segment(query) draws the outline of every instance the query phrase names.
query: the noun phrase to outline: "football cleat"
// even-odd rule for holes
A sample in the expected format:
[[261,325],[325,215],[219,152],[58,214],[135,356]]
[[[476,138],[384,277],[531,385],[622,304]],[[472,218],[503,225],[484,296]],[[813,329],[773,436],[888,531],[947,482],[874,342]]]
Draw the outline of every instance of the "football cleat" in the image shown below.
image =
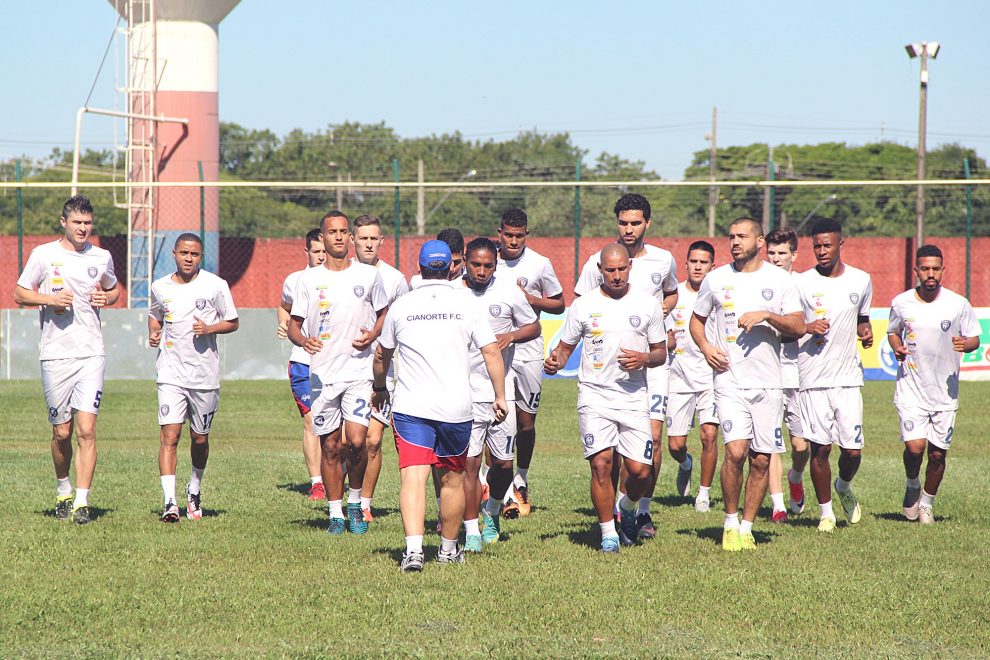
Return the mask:
[[528,486],[524,484],[524,486],[517,488],[513,485],[513,490],[514,500],[517,504],[520,516],[526,516],[530,515],[532,507],[530,500]]
[[919,513],[918,522],[923,525],[930,525],[935,524],[935,520],[932,508],[927,506],[919,506]]
[[786,523],[788,519],[788,514],[786,510],[779,510],[773,511],[771,518],[771,522],[776,523]]
[[191,493],[187,484],[186,488],[187,506],[187,519],[195,521],[201,519],[203,514],[201,504],[201,493]]
[[519,504],[515,500],[511,500],[503,505],[501,513],[501,517],[508,520],[517,519],[521,513]]
[[622,545],[629,546],[635,545],[639,536],[639,529],[635,512],[631,511],[625,511],[619,526],[619,538]]
[[820,519],[817,529],[819,532],[832,533],[836,528],[836,522],[835,518],[831,517],[825,517]]
[[[678,467],[675,487],[678,495],[683,496],[689,496],[690,494],[692,471],[691,469],[684,470]],[[693,460],[690,454],[688,454],[686,462],[690,463],[693,468]]]
[[696,512],[706,513],[710,511],[710,502],[708,498],[703,498],[699,496],[695,501],[694,507]]
[[857,499],[851,488],[844,492],[836,491],[838,495],[847,519],[850,524],[857,524],[861,518],[861,509]]
[[484,525],[481,536],[485,544],[490,544],[500,541],[500,521],[498,517],[493,517],[485,510],[481,510],[481,518]]
[[656,534],[656,528],[648,511],[647,513],[638,514],[636,521],[639,530],[638,533],[638,538],[645,540],[653,539]]
[[[400,565],[400,571],[404,573],[417,572],[422,572],[424,561],[424,556],[422,552],[404,552],[402,558]],[[339,519],[342,524],[344,519]]]
[[465,543],[463,548],[465,552],[472,553],[481,553],[483,544],[481,534],[477,535],[466,535],[465,539]]
[[797,515],[803,512],[805,504],[805,496],[803,482],[793,483],[790,480],[791,471],[789,470],[788,475],[789,497],[790,498],[789,505],[791,513]]
[[92,521],[90,510],[87,504],[72,509],[72,521],[78,525],[83,525]]
[[739,530],[734,528],[733,529],[725,528],[723,530],[722,543],[722,548],[724,551],[737,552],[742,550],[741,540]]
[[351,533],[356,534],[363,534],[367,533],[369,525],[364,519],[362,510],[359,503],[348,503],[346,509],[346,513],[348,520]]
[[178,523],[180,519],[180,512],[175,502],[169,501],[164,507],[161,517],[161,521],[165,523]]
[[437,558],[437,562],[443,564],[461,564],[465,563],[465,555],[463,547],[457,545],[453,553],[447,553],[442,551],[438,552]]
[[740,550],[756,550],[756,543],[752,532],[739,533],[739,546]]
[[903,503],[904,516],[910,521],[915,521],[919,519],[920,498],[921,488],[906,487]]
[[345,531],[346,525],[345,519],[333,517],[329,519],[329,523],[326,532],[331,535],[343,535]]
[[614,536],[602,537],[600,552],[608,554],[618,554],[620,550],[620,539]]
[[54,517],[59,520],[67,520],[71,519],[73,500],[72,494],[64,496],[57,496],[54,512]]
[[311,501],[317,501],[326,500],[326,493],[324,484],[321,482],[316,482],[318,483],[312,484],[308,492],[308,499]]

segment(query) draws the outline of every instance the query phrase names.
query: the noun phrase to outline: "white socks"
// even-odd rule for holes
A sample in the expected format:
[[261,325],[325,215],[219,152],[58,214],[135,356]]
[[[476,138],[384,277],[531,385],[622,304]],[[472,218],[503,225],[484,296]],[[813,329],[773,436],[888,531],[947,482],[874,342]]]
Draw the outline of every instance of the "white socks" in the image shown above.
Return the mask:
[[441,545],[440,552],[446,554],[452,554],[456,552],[457,546],[457,539],[448,539],[441,537]]
[[628,498],[627,494],[623,494],[619,502],[619,506],[620,510],[625,514],[632,514],[638,505],[638,500],[634,502]]
[[516,488],[520,488],[528,485],[527,477],[528,469],[517,468],[516,474],[513,480],[513,484]]
[[702,500],[708,501],[710,499],[710,495],[709,495],[711,487],[699,486],[699,490],[698,494],[697,499]]
[[739,529],[740,525],[738,516],[738,512],[729,514],[730,513],[725,513],[724,524],[724,529]]
[[334,500],[332,501],[328,501],[328,509],[330,518],[336,518],[340,519],[344,518],[342,507],[342,500]]
[[936,495],[929,495],[927,492],[923,490],[920,497],[920,501],[919,505],[930,509],[933,508]]
[[780,493],[775,493],[771,494],[772,508],[774,512],[781,511],[785,509],[784,500],[784,496],[782,492]]
[[205,468],[202,469],[193,467],[191,473],[189,484],[189,492],[192,494],[200,494],[201,484],[205,470]]
[[614,520],[611,520],[607,522],[600,522],[599,524],[601,532],[601,535],[603,539],[610,537],[618,537],[618,535],[615,528],[615,524]]
[[832,508],[832,504],[831,500],[828,502],[819,504],[820,512],[820,518],[830,518],[834,519],[835,517]]
[[361,492],[360,488],[356,489],[352,488],[349,488],[347,501],[348,505],[353,504],[359,504],[361,500]]
[[753,521],[748,521],[744,519],[739,523],[739,532],[741,535],[746,534],[751,534],[752,532]]
[[175,487],[176,483],[176,476],[174,475],[161,475],[160,479],[163,496],[164,501],[166,505],[170,503],[175,503],[176,501]]
[[315,485],[314,486],[318,483],[322,483],[322,477],[320,476],[312,476],[311,479],[311,485]]
[[373,498],[369,497],[363,497],[363,495],[360,499],[360,503],[362,510],[371,510]]
[[477,536],[481,534],[478,517],[471,520],[464,520],[465,536]]
[[637,513],[640,515],[649,513],[652,500],[652,497],[643,497],[639,499]]
[[73,508],[77,508],[83,506],[88,506],[88,495],[89,489],[77,488],[75,492],[75,497],[73,505]]
[[72,487],[70,481],[71,480],[67,477],[63,479],[57,479],[57,495],[60,497],[64,497],[68,496],[72,494]]
[[423,535],[405,536],[406,544],[406,553],[416,553],[423,554]]

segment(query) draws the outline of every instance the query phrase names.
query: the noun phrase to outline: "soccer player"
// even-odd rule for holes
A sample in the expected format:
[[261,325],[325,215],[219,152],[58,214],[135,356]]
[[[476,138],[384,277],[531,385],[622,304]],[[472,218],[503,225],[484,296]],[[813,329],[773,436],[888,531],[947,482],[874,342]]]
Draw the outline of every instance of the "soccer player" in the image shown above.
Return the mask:
[[[979,347],[981,328],[971,304],[963,297],[941,286],[944,270],[943,255],[936,245],[924,245],[916,251],[915,270],[920,286],[896,296],[891,305],[888,329],[888,341],[899,363],[894,398],[899,417],[904,448],[903,459],[907,479],[903,507],[908,520],[929,524],[935,523],[933,512],[935,498],[944,474],[947,455],[953,435],[958,401],[960,353],[974,351]],[[926,447],[928,458],[923,492],[919,477]]]
[[[322,452],[321,468],[328,501],[329,522],[327,532],[333,535],[344,534],[345,526],[342,504],[344,485],[341,463],[346,459],[350,488],[348,493],[346,526],[355,534],[365,534],[368,528],[360,505],[361,489],[366,465],[364,447],[371,410],[371,381],[374,344],[381,330],[388,304],[381,276],[375,267],[351,261],[348,256],[351,239],[350,222],[345,214],[331,210],[321,221],[321,231],[327,256],[323,266],[306,270],[299,278],[295,292],[287,334],[292,343],[303,348],[311,355],[310,376],[312,395],[313,430],[320,438]],[[346,458],[342,449],[342,430],[344,426],[348,444]]]
[[667,414],[668,450],[678,465],[676,487],[678,495],[689,496],[693,461],[686,447],[687,435],[697,416],[702,447],[699,491],[695,501],[695,509],[700,512],[710,511],[710,493],[718,458],[718,421],[714,406],[713,372],[688,330],[690,320],[701,284],[714,265],[715,249],[708,241],[696,241],[689,246],[686,261],[687,279],[678,285],[678,301],[671,313],[674,325],[675,346],[670,364],[669,387]]
[[[539,317],[541,313],[560,314],[565,310],[562,288],[549,259],[527,247],[528,218],[525,212],[517,208],[511,208],[502,213],[498,232],[499,240],[498,268],[501,277],[515,282],[523,292],[529,304]],[[513,479],[513,502],[507,505],[507,511],[515,507],[522,516],[529,515],[532,506],[528,477],[536,441],[536,419],[541,395],[544,352],[544,341],[541,333],[533,340],[517,345],[512,365],[518,396],[516,403],[517,428],[516,443],[517,448],[516,473]]]
[[[86,197],[78,194],[65,201],[59,221],[64,233],[60,239],[34,248],[15,286],[14,301],[20,305],[40,307],[40,363],[43,389],[52,431],[51,450],[57,484],[54,516],[60,520],[73,520],[77,525],[91,522],[88,496],[93,480],[97,457],[95,427],[103,391],[105,358],[99,309],[117,302],[119,292],[110,253],[90,243],[93,226],[93,207]],[[78,447],[75,467],[76,489],[74,498],[69,475],[73,452],[71,439],[74,430]]]
[[863,372],[856,345],[857,338],[865,349],[873,345],[873,336],[869,315],[872,298],[872,284],[868,273],[843,263],[841,256],[843,238],[841,225],[832,219],[821,219],[812,228],[812,248],[818,265],[797,277],[807,328],[807,336],[801,340],[798,356],[800,387],[799,402],[804,435],[811,443],[810,471],[820,509],[819,532],[832,532],[835,528],[835,517],[832,509],[830,451],[834,443],[840,447],[839,474],[834,484],[848,522],[855,525],[861,518],[861,507],[850,485],[860,465],[863,445]]
[[216,335],[234,332],[239,328],[238,315],[227,283],[219,277],[200,268],[203,255],[203,242],[195,233],[182,233],[176,240],[172,251],[177,271],[152,282],[148,322],[149,346],[159,349],[157,357],[158,421],[161,428],[158,458],[164,505],[161,522],[178,523],[180,514],[176,501],[177,448],[184,422],[189,420],[191,476],[185,491],[188,520],[198,520],[202,517],[201,486],[209,454],[209,435],[219,401],[220,389],[220,362]]
[[[516,441],[515,401],[511,401],[507,418],[502,422],[496,422],[492,409],[495,393],[492,383],[488,380],[485,361],[479,351],[471,350],[472,373],[470,378],[473,404],[473,419],[465,479],[465,552],[481,552],[483,543],[496,543],[500,536],[500,508],[513,479],[512,467]],[[513,280],[495,275],[498,249],[493,241],[483,236],[470,241],[466,249],[464,286],[471,292],[474,302],[480,306],[495,336],[507,378],[504,388],[508,400],[517,398],[511,372],[516,348],[540,336],[541,327],[537,316],[523,291]],[[485,446],[490,453],[492,464],[487,476],[490,497],[482,514],[485,526],[483,533],[479,525],[479,510],[482,499],[482,489],[479,474]]]
[[[288,374],[293,397],[304,423],[303,436],[303,452],[310,479],[309,499],[315,501],[327,499],[320,468],[320,441],[313,431],[311,407],[312,402],[309,379],[310,354],[301,347],[293,346],[289,356]],[[288,274],[283,284],[280,304],[277,310],[277,338],[287,340],[287,330],[297,281],[305,269]],[[320,229],[316,228],[308,232],[305,237],[306,245],[307,269],[323,265],[326,255],[326,251],[321,238]]]
[[[386,295],[386,301],[389,306],[400,296],[408,292],[409,287],[402,273],[379,258],[380,249],[384,240],[379,217],[371,215],[363,215],[355,218],[353,240],[355,248],[355,258],[358,262],[378,268]],[[371,509],[375,490],[381,470],[382,460],[381,447],[385,429],[389,424],[390,411],[386,410],[380,411],[373,411],[369,423],[366,442],[367,464],[361,489],[361,507],[364,520],[370,523],[374,518]],[[388,385],[394,386],[394,372],[389,372],[387,380]]]
[[[675,259],[669,251],[646,243],[644,238],[651,221],[651,205],[645,197],[637,194],[624,194],[616,203],[613,210],[616,216],[618,235],[617,242],[625,247],[631,264],[628,280],[633,289],[651,295],[660,301],[664,314],[669,314],[677,303],[678,285]],[[654,447],[661,447],[663,425],[666,417],[668,377],[669,367],[665,364],[648,370],[649,395],[648,400]],[[651,538],[656,532],[649,512],[662,458],[662,451],[653,452],[653,465],[650,484],[637,508],[641,531],[645,538]],[[597,255],[592,255],[584,266],[574,289],[575,295],[580,296],[598,288],[603,280],[597,265]]]
[[[551,376],[564,366],[579,341],[584,339],[579,372],[578,419],[585,455],[591,469],[591,499],[598,515],[602,553],[617,553],[620,544],[633,545],[640,536],[635,509],[649,486],[654,453],[662,450],[651,438],[646,369],[658,367],[666,361],[666,335],[663,328],[663,312],[656,298],[633,288],[629,281],[631,265],[627,250],[620,244],[610,244],[603,249],[598,260],[603,284],[574,301],[566,315],[559,342],[546,359],[544,368]],[[616,493],[612,477],[614,455],[617,451],[626,468],[625,492],[620,501],[620,534],[616,532],[613,511]]]
[[446,242],[432,240],[425,243],[418,254],[422,284],[397,300],[387,315],[374,365],[374,408],[381,411],[390,398],[384,381],[394,354],[397,362],[393,414],[393,430],[398,452],[400,475],[400,509],[407,546],[400,565],[401,572],[422,571],[426,481],[433,467],[438,468],[441,487],[441,547],[436,560],[441,563],[463,563],[464,553],[457,543],[465,502],[463,477],[472,424],[469,350],[480,349],[494,393],[493,416],[502,423],[508,411],[504,390],[505,375],[496,338],[478,306],[463,288],[447,285],[452,253]]
[[[784,421],[789,433],[791,448],[791,467],[788,472],[789,500],[790,512],[799,514],[804,510],[805,499],[803,483],[803,472],[810,456],[810,450],[803,436],[798,400],[799,378],[797,362],[798,342],[794,340],[781,342],[781,364],[784,380]],[[797,277],[792,265],[797,254],[798,239],[794,231],[777,229],[770,232],[766,238],[767,261]],[[781,457],[777,454],[772,454],[770,460],[769,488],[772,504],[771,521],[784,523],[787,519],[787,510],[784,505],[782,484],[783,472]]]
[[[781,336],[798,337],[804,334],[805,328],[798,292],[791,275],[759,258],[764,241],[761,223],[749,217],[741,217],[730,223],[729,244],[733,262],[712,270],[702,282],[689,326],[691,335],[714,372],[715,407],[722,426],[725,455],[720,475],[725,511],[722,546],[725,551],[754,550],[752,526],[766,490],[770,454],[784,452],[780,423],[783,405],[783,383],[779,356]],[[749,466],[741,523],[738,514],[744,465],[748,456]],[[705,326],[709,318],[714,316],[713,341],[709,341]]]

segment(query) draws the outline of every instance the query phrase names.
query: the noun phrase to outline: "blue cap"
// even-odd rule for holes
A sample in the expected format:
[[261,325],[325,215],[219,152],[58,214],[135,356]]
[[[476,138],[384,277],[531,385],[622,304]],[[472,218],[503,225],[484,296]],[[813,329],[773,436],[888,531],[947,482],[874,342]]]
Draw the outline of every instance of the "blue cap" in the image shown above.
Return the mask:
[[439,271],[449,267],[451,262],[451,252],[449,246],[445,242],[437,240],[428,240],[422,247],[419,254],[419,264],[421,268],[426,268],[430,270]]

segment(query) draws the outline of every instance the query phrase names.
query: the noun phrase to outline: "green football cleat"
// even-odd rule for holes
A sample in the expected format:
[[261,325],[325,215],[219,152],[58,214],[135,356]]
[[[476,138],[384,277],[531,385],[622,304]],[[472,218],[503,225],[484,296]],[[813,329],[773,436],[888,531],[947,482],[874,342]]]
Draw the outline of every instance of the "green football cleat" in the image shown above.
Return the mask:
[[349,530],[354,534],[363,534],[367,533],[369,526],[368,522],[364,520],[363,512],[359,503],[348,503],[346,507],[346,514],[348,518]]
[[484,527],[481,535],[484,543],[489,544],[498,542],[500,538],[500,518],[491,516],[486,510],[481,510],[481,516]]
[[846,518],[850,524],[857,524],[861,518],[861,509],[857,499],[851,488],[843,493],[836,490],[844,511]]
[[479,535],[466,535],[463,550],[468,553],[481,553],[483,544],[482,537],[479,533]]
[[832,533],[836,528],[836,522],[835,518],[829,517],[825,517],[820,519],[817,529],[819,532]]
[[723,529],[722,548],[724,551],[737,552],[742,550],[741,538],[738,529]]
[[740,550],[756,550],[756,544],[755,539],[751,531],[746,533],[739,533]]
[[87,504],[72,509],[72,521],[78,525],[85,525],[92,521],[90,510]]
[[342,535],[345,533],[346,525],[344,518],[340,518],[330,517],[329,522],[326,532],[331,535]]
[[54,512],[54,517],[59,520],[66,521],[70,519],[72,512],[73,496],[71,495],[61,496],[57,496]]

